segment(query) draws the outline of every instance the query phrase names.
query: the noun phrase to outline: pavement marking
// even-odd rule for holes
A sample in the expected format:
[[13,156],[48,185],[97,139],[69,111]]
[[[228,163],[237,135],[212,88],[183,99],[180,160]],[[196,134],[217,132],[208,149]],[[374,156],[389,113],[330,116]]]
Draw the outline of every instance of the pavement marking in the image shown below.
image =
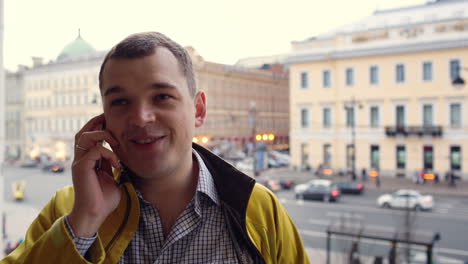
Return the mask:
[[[392,226],[376,225],[368,224],[364,222],[363,225],[365,230],[375,230],[391,232],[395,232],[400,227]],[[308,219],[307,222],[314,225],[324,226],[328,226],[332,222],[331,221],[315,219]],[[427,231],[421,230],[417,232],[421,234],[432,235],[432,233]],[[331,212],[329,213],[333,213],[335,212]]]
[[[286,199],[287,200],[286,204],[290,204],[315,208],[330,208],[330,206],[337,209],[351,210],[355,211],[373,213],[377,213],[391,215],[397,215],[401,216],[404,214],[404,210],[399,210],[385,209],[377,207],[377,205],[374,207],[368,207],[360,205],[356,205],[335,203],[331,203],[311,202],[307,201]],[[449,215],[444,212],[440,213],[436,210],[426,212],[422,212],[418,215],[422,216],[440,219],[448,219],[446,218],[461,220],[468,220],[468,215],[463,212],[458,211],[454,214]]]

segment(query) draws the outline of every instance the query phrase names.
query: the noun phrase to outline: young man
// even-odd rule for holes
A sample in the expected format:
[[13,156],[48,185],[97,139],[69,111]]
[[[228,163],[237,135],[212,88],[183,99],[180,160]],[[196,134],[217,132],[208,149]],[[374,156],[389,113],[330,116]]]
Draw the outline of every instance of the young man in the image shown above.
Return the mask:
[[[104,114],[91,119],[75,136],[76,149],[72,168],[73,186],[60,190],[41,212],[29,229],[24,243],[1,263],[256,263],[309,263],[301,239],[288,214],[272,193],[201,146],[192,143],[194,128],[203,125],[206,115],[206,95],[197,89],[191,61],[186,51],[179,45],[160,33],[148,32],[129,36],[110,50],[103,62],[99,75]],[[110,144],[112,151],[101,146],[102,140]]]

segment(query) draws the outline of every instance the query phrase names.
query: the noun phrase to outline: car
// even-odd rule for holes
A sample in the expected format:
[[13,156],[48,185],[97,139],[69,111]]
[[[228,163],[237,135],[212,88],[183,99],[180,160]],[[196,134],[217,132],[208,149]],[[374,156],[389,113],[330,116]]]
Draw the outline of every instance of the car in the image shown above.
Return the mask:
[[60,173],[64,171],[64,164],[61,162],[53,162],[46,165],[42,168],[43,170],[44,171],[56,173]]
[[296,199],[300,199],[303,200],[307,199],[316,200],[321,200],[325,202],[331,202],[329,201],[337,202],[341,196],[341,192],[337,188],[336,186],[331,183],[331,181],[323,180],[313,180],[308,183],[304,184],[297,185],[295,189],[295,195]]
[[423,195],[416,190],[406,189],[401,189],[391,194],[383,194],[377,198],[377,205],[380,207],[385,208],[406,209],[410,209],[418,211],[427,210],[432,210],[434,206],[434,198],[430,195]]
[[281,191],[282,187],[279,180],[273,179],[268,178],[270,177],[262,177],[256,180],[258,182],[263,185],[269,189],[273,192]]
[[279,181],[282,188],[282,189],[287,190],[291,189],[294,185],[294,181],[290,180],[285,180],[283,179]]
[[25,160],[21,163],[20,167],[25,168],[36,168],[38,165],[37,161],[33,160]]
[[361,183],[356,182],[352,181],[338,181],[340,182],[335,182],[334,185],[340,190],[342,194],[362,194],[364,191],[364,185]]

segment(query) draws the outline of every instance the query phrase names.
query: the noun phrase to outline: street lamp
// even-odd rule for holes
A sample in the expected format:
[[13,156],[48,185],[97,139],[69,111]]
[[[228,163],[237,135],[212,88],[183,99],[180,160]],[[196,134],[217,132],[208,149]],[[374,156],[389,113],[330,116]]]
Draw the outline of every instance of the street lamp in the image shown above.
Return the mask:
[[458,73],[457,77],[453,80],[452,79],[452,84],[454,88],[458,89],[462,89],[465,85],[465,81],[460,75],[460,70],[464,70],[468,71],[468,68],[464,67],[457,66],[457,73]]
[[352,148],[351,157],[351,163],[352,169],[351,176],[353,181],[357,180],[356,173],[356,133],[355,129],[356,125],[355,118],[356,113],[355,110],[357,105],[360,110],[362,106],[360,102],[356,100],[353,96],[351,100],[352,101],[345,102],[344,104],[344,108],[347,112],[346,111],[347,118],[351,118],[348,114],[349,112],[347,111],[352,111],[352,119],[350,120],[351,130],[352,143],[351,144]]
[[256,103],[253,101],[250,102],[249,113],[249,123],[252,127],[252,137],[253,159],[253,174],[254,176],[258,176],[257,168],[256,163],[256,136],[257,116],[257,110]]

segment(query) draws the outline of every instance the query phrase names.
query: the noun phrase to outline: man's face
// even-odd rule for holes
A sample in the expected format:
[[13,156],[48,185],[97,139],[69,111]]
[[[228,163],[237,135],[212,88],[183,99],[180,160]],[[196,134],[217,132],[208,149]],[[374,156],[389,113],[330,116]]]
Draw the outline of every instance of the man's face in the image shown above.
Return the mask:
[[177,60],[167,48],[157,48],[154,54],[140,58],[132,59],[110,59],[106,64],[102,74],[102,81],[101,90],[107,129],[114,135],[119,142],[119,147],[112,148],[121,161],[142,178],[153,178],[159,175],[168,175],[175,172],[192,159],[191,146],[194,128],[203,125],[206,112],[205,95],[200,91],[193,98],[188,91],[186,79],[181,71]]

